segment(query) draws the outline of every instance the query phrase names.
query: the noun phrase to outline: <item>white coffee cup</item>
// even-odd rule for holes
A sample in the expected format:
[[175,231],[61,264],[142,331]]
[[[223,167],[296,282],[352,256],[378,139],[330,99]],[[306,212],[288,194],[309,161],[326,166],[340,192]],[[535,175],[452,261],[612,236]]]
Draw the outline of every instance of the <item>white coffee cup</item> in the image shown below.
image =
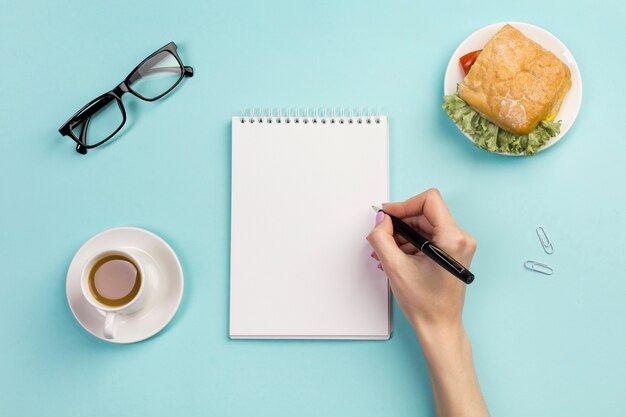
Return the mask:
[[[151,288],[151,276],[147,275],[139,259],[127,250],[117,249],[112,249],[101,252],[91,258],[84,266],[81,273],[81,288],[83,295],[91,305],[100,311],[105,314],[105,319],[103,332],[105,339],[115,339],[120,316],[130,314],[138,311],[144,306],[149,294],[149,288]],[[89,277],[93,267],[99,261],[105,258],[116,255],[125,258],[132,262],[136,268],[140,278],[139,289],[135,296],[123,305],[117,306],[111,306],[101,303],[94,295],[89,285]]]

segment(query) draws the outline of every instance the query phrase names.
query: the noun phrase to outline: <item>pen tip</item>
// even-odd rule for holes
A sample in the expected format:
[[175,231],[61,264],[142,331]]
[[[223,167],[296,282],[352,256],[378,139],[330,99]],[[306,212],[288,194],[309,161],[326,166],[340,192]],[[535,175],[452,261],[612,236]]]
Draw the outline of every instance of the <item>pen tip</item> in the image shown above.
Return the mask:
[[381,211],[383,209],[373,205],[371,206],[374,211],[377,212]]

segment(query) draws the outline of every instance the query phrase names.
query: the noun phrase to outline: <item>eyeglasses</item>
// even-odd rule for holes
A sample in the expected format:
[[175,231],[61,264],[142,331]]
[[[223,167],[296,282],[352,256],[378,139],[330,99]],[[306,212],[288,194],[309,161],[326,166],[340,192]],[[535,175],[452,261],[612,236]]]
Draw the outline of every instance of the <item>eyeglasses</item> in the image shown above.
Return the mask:
[[119,132],[126,120],[126,112],[121,97],[128,92],[143,100],[151,102],[162,98],[174,89],[184,78],[193,76],[193,68],[189,66],[184,66],[177,52],[177,47],[174,42],[170,42],[143,60],[118,86],[88,103],[69,119],[58,131],[64,136],[68,136],[77,143],[76,152],[86,154],[88,150],[102,145]]

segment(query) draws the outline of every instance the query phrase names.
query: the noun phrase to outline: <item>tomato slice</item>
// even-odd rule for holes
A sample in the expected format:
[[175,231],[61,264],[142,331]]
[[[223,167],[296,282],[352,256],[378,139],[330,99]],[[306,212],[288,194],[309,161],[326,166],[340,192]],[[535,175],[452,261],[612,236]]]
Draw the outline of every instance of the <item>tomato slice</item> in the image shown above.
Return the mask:
[[475,62],[482,49],[481,50],[477,50],[469,53],[463,56],[459,59],[460,64],[463,70],[465,75],[467,75],[470,70],[472,66]]

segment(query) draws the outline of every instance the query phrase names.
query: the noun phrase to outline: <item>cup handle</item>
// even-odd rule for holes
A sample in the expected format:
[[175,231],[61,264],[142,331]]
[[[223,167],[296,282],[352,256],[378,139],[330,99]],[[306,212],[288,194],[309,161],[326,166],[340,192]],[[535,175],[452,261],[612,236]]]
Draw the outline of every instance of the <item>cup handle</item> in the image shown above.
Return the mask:
[[116,316],[118,315],[114,312],[106,312],[104,327],[104,335],[105,339],[114,339],[117,327]]

